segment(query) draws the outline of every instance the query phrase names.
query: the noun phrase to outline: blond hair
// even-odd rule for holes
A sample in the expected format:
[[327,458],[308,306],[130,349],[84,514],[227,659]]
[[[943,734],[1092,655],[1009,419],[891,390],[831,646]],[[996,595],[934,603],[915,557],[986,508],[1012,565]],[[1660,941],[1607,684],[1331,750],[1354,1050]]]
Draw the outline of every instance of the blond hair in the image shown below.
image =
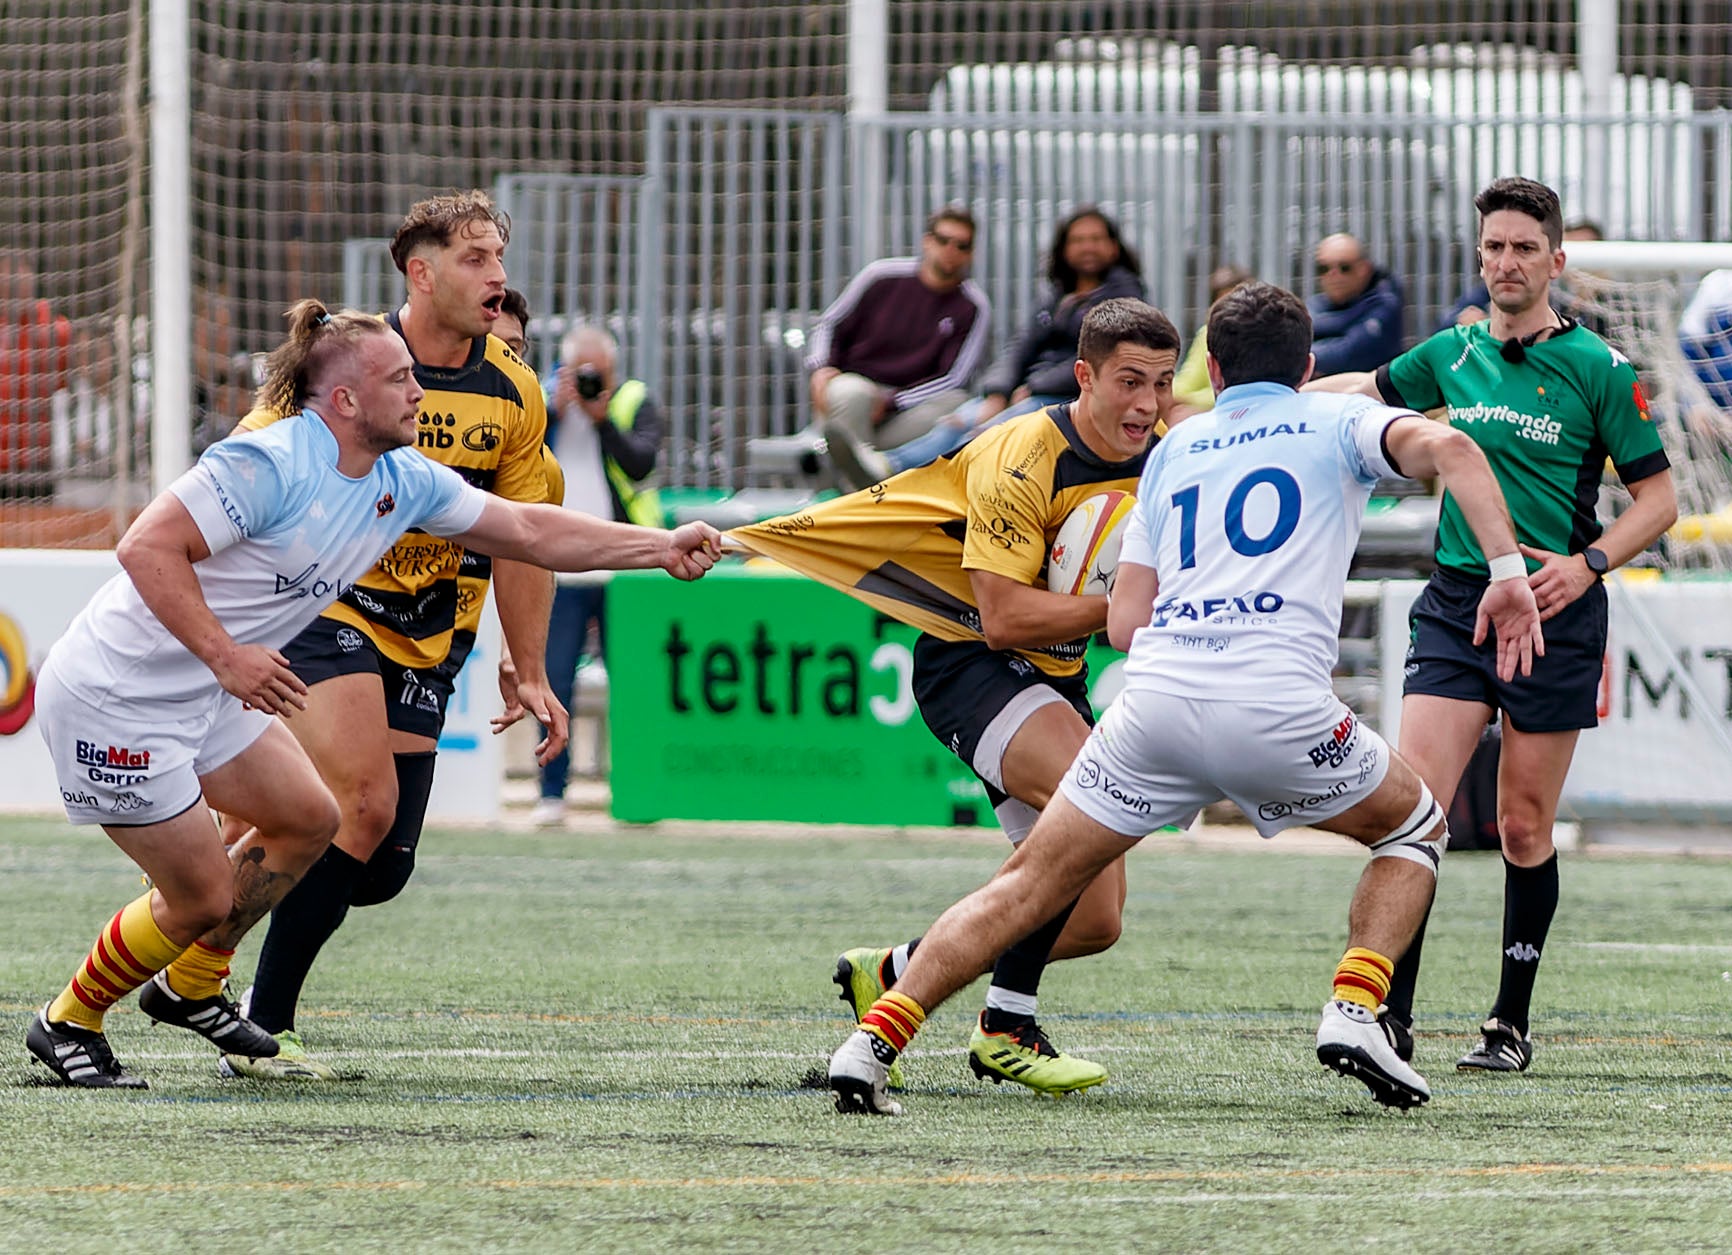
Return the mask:
[[389,332],[389,327],[375,316],[347,309],[333,315],[321,301],[310,298],[301,300],[287,311],[288,337],[267,357],[264,380],[255,396],[255,405],[285,415],[299,412],[333,368],[350,364],[362,339]]

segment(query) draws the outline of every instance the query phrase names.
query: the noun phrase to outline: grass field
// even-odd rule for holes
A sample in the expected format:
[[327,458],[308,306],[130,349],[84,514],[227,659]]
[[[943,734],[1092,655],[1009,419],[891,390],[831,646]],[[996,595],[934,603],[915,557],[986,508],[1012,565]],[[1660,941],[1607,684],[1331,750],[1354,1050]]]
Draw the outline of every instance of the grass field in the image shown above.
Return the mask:
[[347,1071],[343,1083],[292,1088],[218,1079],[204,1044],[122,1007],[108,1021],[117,1053],[153,1084],[143,1095],[52,1088],[21,1045],[28,1014],[59,987],[102,921],[137,890],[138,878],[99,833],[44,820],[0,822],[0,997],[9,1045],[0,1053],[0,1241],[7,1250],[954,1250],[1711,1250],[1732,1244],[1732,862],[1571,857],[1541,986],[1535,1070],[1508,1078],[1454,1072],[1493,991],[1502,876],[1495,855],[1449,857],[1427,954],[1417,1061],[1435,1090],[1430,1107],[1400,1116],[1316,1065],[1311,1038],[1340,946],[1357,856],[1151,842],[1132,856],[1126,937],[1110,954],[1053,969],[1042,1015],[1058,1042],[1113,1069],[1106,1088],[1058,1102],[973,1081],[961,1054],[978,989],[939,1011],[911,1054],[902,1120],[844,1119],[803,1082],[848,1028],[828,973],[839,949],[905,938],[992,871],[1003,851],[996,836],[782,832],[429,833],[418,879],[396,904],[355,913],[314,977],[300,1027],[315,1049]]

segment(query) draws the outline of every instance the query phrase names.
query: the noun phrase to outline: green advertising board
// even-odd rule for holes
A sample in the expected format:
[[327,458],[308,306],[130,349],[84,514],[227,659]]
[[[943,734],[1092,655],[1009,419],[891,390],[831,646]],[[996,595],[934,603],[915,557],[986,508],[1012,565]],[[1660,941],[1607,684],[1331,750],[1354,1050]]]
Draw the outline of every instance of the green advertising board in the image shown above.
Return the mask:
[[[935,740],[922,721],[912,694],[912,650],[917,632],[836,591],[780,569],[729,564],[691,585],[651,572],[622,573],[609,584],[607,645],[612,815],[630,823],[666,819],[767,820],[895,825],[989,825],[996,822],[983,788],[966,767]],[[1098,646],[1089,652],[1094,684],[1120,654]]]

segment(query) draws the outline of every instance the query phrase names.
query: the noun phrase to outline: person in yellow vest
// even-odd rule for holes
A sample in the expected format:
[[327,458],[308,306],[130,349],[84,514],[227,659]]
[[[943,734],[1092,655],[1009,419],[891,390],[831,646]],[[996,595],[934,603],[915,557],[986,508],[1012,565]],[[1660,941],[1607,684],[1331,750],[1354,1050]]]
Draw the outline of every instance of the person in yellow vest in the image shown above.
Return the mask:
[[[581,323],[566,334],[549,410],[548,442],[565,474],[564,506],[605,519],[662,526],[662,510],[654,488],[646,485],[657,468],[664,429],[659,410],[644,381],[618,378],[618,344],[611,335],[597,326]],[[556,592],[548,634],[546,665],[550,687],[567,709],[575,698],[576,670],[583,658],[592,622],[599,642],[604,639],[604,582],[562,583]],[[540,799],[532,817],[537,825],[556,825],[562,821],[570,751],[563,749],[541,768]]]

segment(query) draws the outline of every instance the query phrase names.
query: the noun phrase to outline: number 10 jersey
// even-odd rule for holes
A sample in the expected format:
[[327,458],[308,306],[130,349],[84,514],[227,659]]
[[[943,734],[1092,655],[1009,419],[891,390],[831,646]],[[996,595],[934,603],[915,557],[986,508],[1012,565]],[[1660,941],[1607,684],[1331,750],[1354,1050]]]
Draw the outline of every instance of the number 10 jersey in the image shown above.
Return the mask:
[[1346,578],[1372,487],[1381,476],[1398,475],[1383,442],[1388,425],[1411,412],[1340,394],[1300,393],[1277,383],[1251,383],[1224,389],[1213,410],[1186,419],[1152,452],[1142,475],[1119,561],[1154,568],[1160,581],[1150,623],[1136,632],[1125,670],[1126,684],[1186,697],[1254,701],[1292,700],[1304,693],[1328,688],[1338,653],[1339,622]]

